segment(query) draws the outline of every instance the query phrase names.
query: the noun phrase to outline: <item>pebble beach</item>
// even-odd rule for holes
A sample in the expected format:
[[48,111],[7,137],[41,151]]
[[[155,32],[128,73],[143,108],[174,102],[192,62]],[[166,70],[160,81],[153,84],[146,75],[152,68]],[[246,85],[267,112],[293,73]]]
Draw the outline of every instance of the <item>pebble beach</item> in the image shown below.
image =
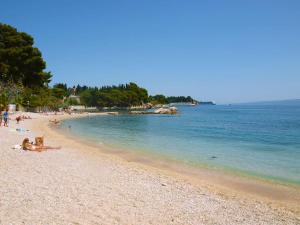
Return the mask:
[[[270,196],[264,198],[254,193],[243,194],[242,190],[240,191],[222,189],[212,181],[202,182],[195,182],[183,176],[158,168],[126,159],[116,154],[110,154],[103,152],[97,147],[88,145],[79,141],[74,138],[65,136],[49,126],[49,120],[55,119],[59,120],[84,116],[88,114],[70,115],[46,115],[34,113],[25,113],[32,118],[24,120],[17,124],[14,119],[16,115],[11,116],[9,127],[0,126],[0,224],[145,224],[256,224],[300,224],[300,211],[297,203],[300,198],[299,188],[275,187],[279,190],[286,190],[288,197],[279,200]],[[44,136],[46,145],[61,146],[61,149],[41,152],[32,152],[11,148],[22,143],[23,138],[28,137],[32,140],[37,136]]]

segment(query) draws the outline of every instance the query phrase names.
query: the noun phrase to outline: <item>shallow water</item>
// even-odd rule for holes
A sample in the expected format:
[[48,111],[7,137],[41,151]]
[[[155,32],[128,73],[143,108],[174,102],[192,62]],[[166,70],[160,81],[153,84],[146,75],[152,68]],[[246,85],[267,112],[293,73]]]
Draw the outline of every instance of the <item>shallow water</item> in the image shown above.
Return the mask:
[[[187,106],[179,107],[179,115],[136,115],[102,116],[90,117],[64,121],[61,129],[70,130],[71,134],[99,143],[121,148],[125,151],[141,151],[158,155],[196,166],[201,165],[233,171],[276,181],[300,185],[300,101],[285,103],[252,104],[207,106],[199,106],[195,107]],[[71,129],[67,128],[70,124]]]

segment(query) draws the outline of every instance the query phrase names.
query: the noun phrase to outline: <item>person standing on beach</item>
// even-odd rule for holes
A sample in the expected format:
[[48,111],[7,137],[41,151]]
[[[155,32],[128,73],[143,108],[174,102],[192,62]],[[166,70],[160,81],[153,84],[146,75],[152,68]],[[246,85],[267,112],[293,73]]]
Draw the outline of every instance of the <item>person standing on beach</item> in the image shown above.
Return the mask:
[[8,127],[9,114],[7,108],[3,115],[4,121],[4,126]]

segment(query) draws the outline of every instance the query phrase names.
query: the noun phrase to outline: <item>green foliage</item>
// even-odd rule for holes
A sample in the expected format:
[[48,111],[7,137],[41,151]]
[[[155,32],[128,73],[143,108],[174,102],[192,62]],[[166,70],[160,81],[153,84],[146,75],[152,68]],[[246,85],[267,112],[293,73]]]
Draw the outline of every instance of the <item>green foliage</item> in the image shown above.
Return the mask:
[[63,104],[62,100],[55,97],[52,93],[52,89],[46,88],[37,88],[33,89],[27,88],[23,91],[22,96],[22,102],[21,104],[26,108],[39,108],[40,110],[45,109],[50,109],[55,110],[59,108]]
[[193,103],[198,101],[194,100],[191,96],[184,97],[186,96],[169,96],[171,97],[167,97],[167,101],[170,103]]
[[150,95],[149,100],[152,104],[156,105],[157,104],[167,104],[168,102],[167,98],[163,95],[159,94],[160,95],[151,96]]
[[97,101],[96,90],[91,88],[92,89],[88,89],[81,92],[80,96],[80,100],[83,105],[88,106],[96,106]]
[[16,84],[21,83],[25,87],[40,87],[47,86],[52,76],[50,72],[44,72],[45,67],[46,69],[46,64],[42,57],[41,53],[38,48],[33,46],[34,42],[33,38],[29,35],[23,32],[19,32],[11,26],[4,24],[0,23],[0,81],[3,83],[8,83],[10,82]]
[[195,103],[198,101],[194,100],[191,96],[184,97],[186,96],[173,96],[167,97],[163,95],[159,94],[161,95],[150,96],[149,99],[150,102],[155,105],[156,104],[161,104],[178,103]]
[[66,85],[57,85],[52,89],[48,88],[48,84],[52,76],[50,72],[45,72],[46,64],[42,57],[42,55],[38,48],[34,47],[34,41],[31,36],[23,32],[19,32],[11,26],[0,23],[0,106],[5,107],[10,103],[14,103],[18,106],[22,105],[23,107],[36,108],[36,107],[43,108],[48,108],[55,109],[61,105],[63,97],[67,96],[67,89]]
[[65,97],[69,96],[69,94],[68,89],[66,84],[58,83],[59,84],[55,84],[52,89],[52,95],[57,98],[59,99],[63,99]]
[[123,85],[115,86],[104,86],[100,88],[94,87],[95,88],[84,86],[83,87],[79,86],[73,88],[80,96],[81,105],[82,104],[86,106],[107,107],[123,107],[138,106],[148,102],[150,102],[155,105],[158,104],[166,104],[176,102],[196,102],[189,96],[185,97],[183,96],[175,97],[176,96],[168,97],[161,94],[153,96],[148,96],[147,90],[138,86],[137,84],[133,83]]
[[3,108],[7,107],[9,105],[7,104],[14,103],[18,105],[16,106],[20,105],[21,99],[21,94],[23,89],[22,85],[18,84],[15,84],[11,82],[9,82],[5,84],[4,83],[0,81],[0,106]]
[[74,105],[72,106],[76,105],[80,105],[78,101],[75,99],[67,99],[65,103],[67,107],[68,106]]
[[76,90],[81,90],[79,94],[80,94],[81,103],[87,106],[108,107],[125,107],[141,105],[148,101],[148,93],[146,89],[140,87],[134,83],[130,83],[125,85],[113,86],[104,86],[100,88],[94,87],[95,88],[88,87],[84,88],[77,86]]
[[0,95],[0,110],[1,110],[5,109],[8,105],[9,104],[9,100],[8,96],[5,92],[1,92]]

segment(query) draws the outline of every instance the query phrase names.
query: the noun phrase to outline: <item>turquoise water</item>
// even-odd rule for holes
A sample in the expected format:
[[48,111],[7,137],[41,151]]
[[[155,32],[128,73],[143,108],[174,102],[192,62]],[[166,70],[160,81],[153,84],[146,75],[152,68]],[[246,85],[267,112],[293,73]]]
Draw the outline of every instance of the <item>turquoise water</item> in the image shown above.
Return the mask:
[[263,178],[283,182],[292,183],[300,185],[300,101],[295,101],[284,103],[279,102],[264,104],[257,104],[202,106],[193,107],[187,106],[179,107],[180,114],[176,115],[131,115],[109,116],[99,116],[64,121],[62,129],[69,130],[67,126],[71,125],[70,133],[95,141],[99,143],[120,147],[125,150],[147,152],[176,160],[180,162],[195,165],[203,165],[221,169],[225,169]]

